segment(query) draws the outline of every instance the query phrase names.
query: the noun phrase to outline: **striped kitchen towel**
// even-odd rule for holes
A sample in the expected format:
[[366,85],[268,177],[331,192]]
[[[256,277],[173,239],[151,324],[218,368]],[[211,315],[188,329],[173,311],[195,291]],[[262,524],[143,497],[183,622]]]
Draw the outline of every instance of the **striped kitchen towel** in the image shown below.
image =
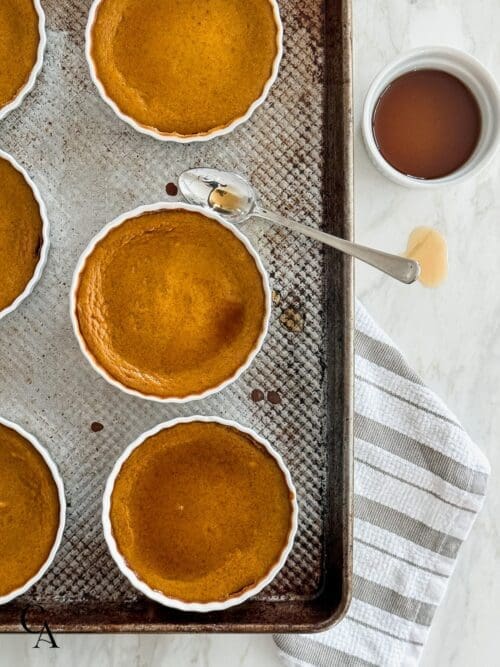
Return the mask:
[[355,495],[353,600],[345,619],[330,630],[316,635],[276,635],[275,640],[285,665],[323,667],[404,666],[418,663],[436,609],[443,597],[461,545],[466,538],[483,503],[489,471],[488,461],[446,407],[420,380],[391,341],[372,320],[362,306],[357,303],[355,343],[355,455],[354,485]]

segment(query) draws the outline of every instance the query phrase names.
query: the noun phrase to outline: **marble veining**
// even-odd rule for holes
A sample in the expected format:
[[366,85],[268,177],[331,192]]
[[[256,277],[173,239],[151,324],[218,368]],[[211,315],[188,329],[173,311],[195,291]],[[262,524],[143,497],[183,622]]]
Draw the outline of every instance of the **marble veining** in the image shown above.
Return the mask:
[[[397,252],[404,250],[409,231],[419,225],[433,226],[446,236],[449,246],[449,279],[438,290],[402,286],[361,265],[357,269],[357,293],[374,316],[399,345],[415,369],[450,406],[491,461],[493,471],[486,506],[460,556],[445,600],[437,614],[421,664],[425,667],[493,667],[498,664],[498,620],[500,612],[500,530],[497,519],[500,513],[500,489],[497,479],[500,462],[500,413],[498,409],[500,361],[500,302],[498,294],[500,243],[500,200],[497,195],[500,178],[500,156],[477,178],[435,191],[411,191],[390,183],[373,168],[362,146],[359,127],[363,98],[372,77],[392,58],[404,50],[427,44],[444,44],[464,49],[476,56],[500,79],[500,44],[494,27],[500,25],[500,2],[492,0],[353,0],[355,53],[355,187],[357,240]],[[88,666],[249,667],[276,667],[280,664],[270,637],[245,635],[225,636],[59,636],[60,649],[32,649],[33,637],[24,635],[9,637],[0,635],[0,667],[60,665]]]

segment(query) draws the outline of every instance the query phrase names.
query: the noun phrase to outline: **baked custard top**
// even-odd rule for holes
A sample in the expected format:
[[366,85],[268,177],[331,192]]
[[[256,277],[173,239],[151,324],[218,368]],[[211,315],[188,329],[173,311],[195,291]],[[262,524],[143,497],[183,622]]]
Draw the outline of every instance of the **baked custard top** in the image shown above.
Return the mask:
[[169,597],[188,602],[216,602],[238,596],[264,579],[278,562],[288,541],[292,525],[292,508],[291,493],[283,473],[272,456],[249,436],[231,427],[212,422],[193,422],[168,428],[149,438],[131,453],[118,474],[112,494],[110,515],[112,530],[118,549],[133,572],[151,588]]
[[56,540],[60,519],[60,507],[58,491],[50,470],[42,456],[29,441],[12,429],[0,424],[0,596],[6,595],[21,587],[37,573],[46,561]]
[[278,48],[278,29],[270,0],[101,0],[92,30],[91,54],[97,74],[107,93],[123,113],[143,126],[163,133],[187,136],[207,133],[225,127],[246,114],[252,104],[260,98],[271,75]]
[[179,209],[168,209],[132,218],[113,228],[100,240],[87,258],[80,275],[76,296],[76,314],[80,331],[88,349],[99,366],[124,386],[142,393],[163,398],[182,398],[207,391],[232,377],[247,360],[254,349],[263,330],[266,316],[266,302],[262,276],[253,257],[243,243],[227,228],[203,214]]
[[18,296],[23,293],[28,283],[32,278],[40,258],[40,254],[43,238],[43,225],[39,205],[30,186],[26,181],[23,175],[7,160],[0,157],[0,311],[11,305]]
[[28,81],[32,70],[37,61],[37,55],[40,38],[39,33],[39,18],[32,0],[0,0],[0,109],[12,101]]

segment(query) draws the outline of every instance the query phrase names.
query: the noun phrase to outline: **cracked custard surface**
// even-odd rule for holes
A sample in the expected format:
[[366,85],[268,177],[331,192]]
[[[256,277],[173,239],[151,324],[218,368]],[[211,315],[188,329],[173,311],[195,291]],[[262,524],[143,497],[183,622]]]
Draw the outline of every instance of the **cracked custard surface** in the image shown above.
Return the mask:
[[40,40],[38,24],[39,18],[32,0],[0,0],[0,109],[12,101],[28,81],[32,70],[37,60],[37,53]]
[[292,526],[291,493],[283,473],[272,456],[249,436],[232,427],[212,422],[192,422],[167,428],[148,438],[132,452],[123,464],[117,476],[111,498],[110,516],[113,535],[119,551],[129,566],[144,583],[170,597],[189,602],[222,601],[239,595],[262,580],[278,562],[287,543]]
[[40,253],[43,237],[43,225],[39,205],[35,198],[34,193],[22,174],[8,161],[0,157],[0,311],[11,305],[17,297],[22,294],[33,275],[40,258]]
[[93,27],[91,53],[98,77],[107,93],[123,113],[144,126],[166,134],[191,135],[201,134],[225,127],[246,114],[252,104],[260,98],[271,75],[277,52],[278,29],[270,0],[101,0]]
[[81,335],[94,359],[111,377],[130,389],[163,398],[180,398],[210,390],[233,376],[253,351],[264,328],[266,313],[266,301],[262,276],[253,257],[241,241],[226,227],[200,213],[177,209],[166,209],[129,219],[109,231],[88,256],[80,274],[76,295],[76,314]]
[[16,431],[0,424],[0,596],[6,595],[21,587],[36,575],[49,556],[55,541],[59,526],[60,503],[57,488],[46,462],[33,445]]

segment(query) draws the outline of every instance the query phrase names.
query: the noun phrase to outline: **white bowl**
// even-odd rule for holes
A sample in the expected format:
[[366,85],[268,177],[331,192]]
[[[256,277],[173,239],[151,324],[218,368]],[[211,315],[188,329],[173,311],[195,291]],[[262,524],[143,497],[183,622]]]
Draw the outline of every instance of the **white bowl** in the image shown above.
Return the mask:
[[[296,497],[296,491],[289,472],[281,456],[270,444],[251,429],[244,427],[233,421],[211,416],[194,416],[186,418],[180,418],[159,424],[143,434],[128,446],[116,462],[106,484],[103,500],[103,512],[102,516],[105,539],[112,556],[121,571],[135,588],[151,599],[163,605],[183,611],[200,612],[207,612],[223,610],[240,604],[258,593],[271,582],[282,568],[292,548],[298,524],[298,507]],[[291,516],[292,522],[287,542],[278,561],[264,578],[253,587],[236,597],[223,601],[218,601],[206,603],[186,602],[175,598],[171,598],[158,591],[153,589],[140,579],[137,575],[127,564],[119,550],[113,535],[110,517],[111,499],[115,482],[123,464],[134,450],[138,447],[148,438],[163,430],[178,425],[193,422],[217,423],[231,427],[245,434],[264,447],[269,454],[273,457],[283,473],[290,492],[292,512]]]
[[[400,56],[384,68],[374,79],[369,89],[365,100],[362,121],[362,133],[367,151],[375,166],[387,177],[398,184],[415,188],[434,188],[442,185],[459,182],[474,174],[487,165],[494,155],[500,142],[500,94],[495,80],[492,76],[478,60],[463,51],[447,47],[429,46],[410,51]],[[482,121],[481,134],[474,152],[465,164],[453,173],[436,179],[422,179],[405,175],[394,168],[384,159],[377,146],[373,130],[373,114],[380,96],[390,83],[403,74],[416,69],[436,69],[444,71],[460,79],[473,93],[479,105]]]
[[[148,400],[163,403],[185,403],[189,401],[201,399],[220,391],[238,379],[243,372],[249,367],[260,350],[262,346],[268,331],[271,309],[271,290],[267,273],[258,254],[249,241],[236,227],[214,212],[209,212],[196,206],[180,202],[159,202],[154,204],[142,206],[121,215],[106,225],[90,242],[78,261],[73,278],[70,296],[70,314],[74,332],[82,352],[94,369],[111,384],[128,394]],[[112,229],[118,226],[127,220],[140,216],[145,213],[163,210],[174,210],[179,209],[200,213],[214,220],[232,232],[243,244],[253,258],[261,276],[265,297],[265,311],[262,331],[254,347],[243,364],[237,369],[233,375],[219,384],[198,394],[194,394],[184,397],[172,397],[164,398],[154,395],[142,393],[123,384],[110,375],[98,362],[88,347],[81,333],[76,312],[77,291],[81,272],[87,259],[97,245],[108,233]]]
[[32,444],[32,445],[41,455],[50,471],[57,489],[60,508],[59,519],[59,525],[53,546],[46,560],[37,573],[21,587],[4,596],[0,596],[0,605],[3,605],[24,594],[36,583],[40,580],[51,565],[60,546],[65,525],[66,505],[63,481],[55,464],[48,453],[35,437],[27,432],[18,425],[0,417],[0,424],[1,424],[15,431]]
[[7,307],[0,311],[0,320],[16,309],[24,299],[30,295],[41,276],[48,257],[49,245],[49,223],[46,208],[37,186],[33,182],[24,168],[9,154],[0,149],[0,157],[8,161],[17,171],[21,173],[25,180],[32,190],[39,207],[42,224],[42,242],[39,259],[32,277],[21,294]]
[[155,128],[146,126],[122,112],[117,104],[107,93],[104,86],[98,76],[92,54],[92,31],[96,16],[97,10],[102,0],[94,0],[90,10],[86,30],[86,55],[91,77],[101,97],[113,110],[117,116],[137,131],[162,141],[168,141],[182,143],[200,142],[205,141],[228,134],[240,125],[250,119],[254,112],[265,100],[278,75],[279,68],[283,52],[283,27],[277,0],[269,0],[272,7],[277,29],[277,53],[273,65],[271,74],[259,98],[253,102],[245,114],[241,117],[236,119],[226,126],[214,129],[208,132],[191,135],[182,135],[175,133],[164,133]]
[[37,58],[27,82],[18,92],[14,99],[0,109],[0,121],[13,110],[19,107],[24,99],[34,86],[38,75],[42,68],[45,49],[47,41],[45,27],[45,15],[41,5],[40,0],[32,0],[35,9],[39,18],[38,24],[39,30],[39,43],[37,53]]

